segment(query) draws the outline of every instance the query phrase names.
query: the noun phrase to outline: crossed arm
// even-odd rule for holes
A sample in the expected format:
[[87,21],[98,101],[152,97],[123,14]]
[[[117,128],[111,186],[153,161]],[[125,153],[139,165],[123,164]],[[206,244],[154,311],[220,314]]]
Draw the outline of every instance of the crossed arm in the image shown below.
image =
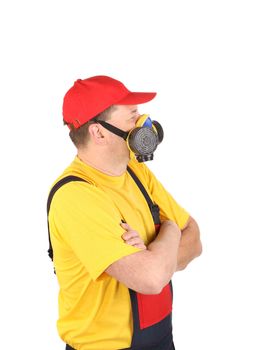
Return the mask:
[[192,217],[188,221],[182,232],[174,222],[170,221],[166,221],[162,223],[159,233],[155,240],[146,247],[136,231],[126,224],[121,224],[125,230],[123,238],[127,244],[140,248],[140,252],[124,257],[114,263],[107,268],[106,272],[110,275],[126,285],[127,287],[144,294],[158,294],[171,278],[175,271],[183,270],[193,259],[201,254],[202,248],[200,240],[200,235],[198,225]]
[[[176,271],[180,271],[186,268],[187,266],[192,260],[201,255],[202,251],[202,246],[200,238],[200,233],[198,225],[195,220],[190,216],[185,226],[181,231],[181,236],[178,249]],[[121,224],[126,231],[123,236],[126,243],[132,245],[141,249],[146,249],[146,247],[136,231],[132,230],[128,224]]]

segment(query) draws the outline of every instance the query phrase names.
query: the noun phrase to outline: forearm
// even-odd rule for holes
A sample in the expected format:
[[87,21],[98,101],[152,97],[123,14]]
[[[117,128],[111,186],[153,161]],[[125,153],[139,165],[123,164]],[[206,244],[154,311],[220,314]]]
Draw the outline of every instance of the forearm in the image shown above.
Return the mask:
[[116,261],[107,268],[106,272],[124,284],[129,288],[144,294],[158,294],[170,280],[176,269],[178,254],[178,249],[180,240],[181,232],[178,226],[173,221],[166,221],[162,223],[159,234],[153,242],[146,249],[124,257]]
[[193,218],[190,218],[189,222],[185,229],[182,230],[182,232],[178,250],[178,254],[176,271],[180,271],[186,268],[187,266],[192,260],[201,255],[202,251],[202,245],[200,239],[200,233],[199,228],[197,224]]

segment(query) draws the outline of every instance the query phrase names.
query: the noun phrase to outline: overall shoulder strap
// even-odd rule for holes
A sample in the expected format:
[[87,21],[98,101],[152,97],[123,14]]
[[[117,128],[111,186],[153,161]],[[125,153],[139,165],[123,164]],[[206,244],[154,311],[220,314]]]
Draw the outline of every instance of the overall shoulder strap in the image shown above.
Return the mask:
[[145,198],[148,205],[150,209],[153,219],[155,226],[160,225],[160,222],[159,209],[158,205],[153,202],[147,192],[143,185],[139,179],[130,167],[128,165],[127,170],[139,188]]
[[51,242],[50,235],[49,225],[48,218],[50,207],[53,197],[57,190],[65,184],[66,184],[73,181],[81,181],[85,182],[87,181],[79,177],[72,175],[68,175],[70,176],[67,176],[58,181],[52,188],[49,194],[47,202],[47,213],[48,233],[49,245],[48,254],[52,261],[53,259],[53,251]]

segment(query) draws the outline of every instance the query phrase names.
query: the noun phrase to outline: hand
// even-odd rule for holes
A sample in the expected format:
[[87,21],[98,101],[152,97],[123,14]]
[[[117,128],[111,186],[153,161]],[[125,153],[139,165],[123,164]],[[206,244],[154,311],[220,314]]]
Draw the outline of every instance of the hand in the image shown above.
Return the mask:
[[126,231],[122,236],[126,244],[136,247],[143,250],[147,249],[143,241],[139,235],[139,233],[131,228],[127,223],[121,223],[121,225]]

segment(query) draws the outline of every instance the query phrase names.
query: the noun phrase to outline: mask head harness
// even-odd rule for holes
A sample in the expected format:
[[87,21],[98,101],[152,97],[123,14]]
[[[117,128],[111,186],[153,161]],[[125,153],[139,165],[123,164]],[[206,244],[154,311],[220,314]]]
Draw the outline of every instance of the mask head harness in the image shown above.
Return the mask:
[[143,114],[138,120],[134,128],[128,132],[126,132],[104,121],[98,120],[96,121],[108,130],[118,136],[122,137],[127,143],[129,150],[133,152],[138,162],[143,162],[153,160],[153,154],[157,147],[163,140],[164,134],[162,126],[156,121],[152,121],[148,114]]

